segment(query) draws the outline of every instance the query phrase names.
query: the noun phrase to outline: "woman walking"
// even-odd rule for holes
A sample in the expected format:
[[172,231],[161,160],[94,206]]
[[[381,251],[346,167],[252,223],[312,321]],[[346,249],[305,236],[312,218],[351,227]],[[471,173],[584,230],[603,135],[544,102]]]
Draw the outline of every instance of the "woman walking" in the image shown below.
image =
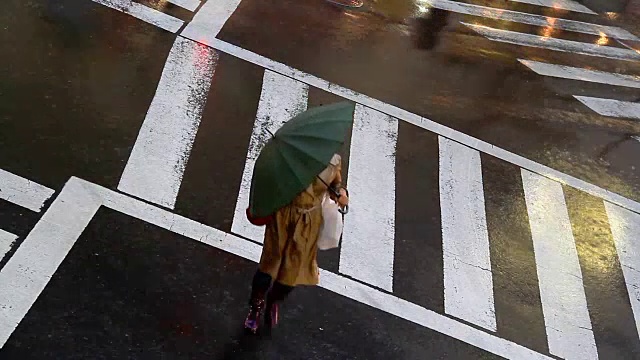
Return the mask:
[[[266,326],[273,327],[278,323],[279,305],[297,285],[317,285],[319,280],[319,271],[317,263],[317,244],[322,220],[322,203],[326,195],[330,196],[342,207],[348,206],[348,197],[345,189],[341,187],[341,157],[336,153],[327,167],[309,187],[303,191],[288,205],[276,211],[271,221],[266,226],[264,244],[258,269],[253,278],[251,294],[249,302],[250,309],[244,324],[247,330],[256,333],[260,325],[261,317],[264,313]],[[340,195],[337,199],[326,185],[332,188]]]

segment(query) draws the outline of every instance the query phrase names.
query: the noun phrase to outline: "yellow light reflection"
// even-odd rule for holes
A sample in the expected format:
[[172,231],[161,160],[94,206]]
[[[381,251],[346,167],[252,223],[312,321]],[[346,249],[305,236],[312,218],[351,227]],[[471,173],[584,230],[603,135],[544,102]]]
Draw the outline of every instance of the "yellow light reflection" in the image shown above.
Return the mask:
[[600,32],[600,36],[598,40],[596,42],[597,45],[602,46],[606,45],[609,43],[609,39],[606,34],[605,34],[602,32]]
[[620,14],[619,13],[611,12],[606,12],[605,15],[607,17],[610,19],[614,20],[619,18]]
[[557,18],[551,17],[546,17],[546,20],[549,25],[542,28],[540,34],[543,38],[543,41],[545,41],[551,37],[555,31],[555,25],[557,21]]

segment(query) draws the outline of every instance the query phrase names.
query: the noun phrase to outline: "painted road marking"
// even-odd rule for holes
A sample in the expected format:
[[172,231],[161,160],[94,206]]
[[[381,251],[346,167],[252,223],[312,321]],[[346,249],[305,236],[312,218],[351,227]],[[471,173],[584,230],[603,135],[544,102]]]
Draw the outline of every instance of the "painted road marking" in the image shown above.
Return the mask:
[[267,58],[219,39],[215,39],[205,43],[215,49],[283,75],[297,80],[317,88],[371,108],[393,117],[460,143],[477,150],[549,178],[631,210],[640,213],[640,203],[624,197],[579,179],[523,157],[486,142],[450,128],[426,118],[389,104],[362,94]]
[[1,261],[6,254],[9,250],[10,250],[12,245],[18,237],[18,236],[4,230],[0,229],[0,259]]
[[348,187],[353,196],[349,215],[346,219],[340,253],[339,271],[354,278],[390,292],[392,291],[394,262],[396,191],[395,177],[396,171],[396,149],[398,137],[398,120],[385,114],[358,104],[355,109],[348,169]]
[[192,20],[182,32],[182,36],[189,38],[195,41],[202,42],[211,41],[215,38],[226,22],[240,4],[241,0],[207,0],[196,14]]
[[[306,73],[216,38],[208,33],[205,26],[199,26],[196,32],[196,27],[188,33],[183,31],[182,35],[192,39],[217,50],[236,57],[283,75],[291,77],[299,81],[353,101],[414,125],[461,143],[485,153],[545,176],[634,211],[640,212],[640,203],[624,197],[617,194],[518,155],[418,115],[330,82],[310,74]],[[225,0],[229,2],[236,0]],[[227,14],[228,10],[222,13]]]
[[532,14],[509,10],[489,7],[446,0],[423,0],[419,3],[429,6],[449,11],[481,17],[503,20],[527,24],[541,27],[552,26],[552,28],[594,35],[606,34],[610,37],[636,41],[640,40],[638,37],[625,30],[618,27],[614,27],[563,19]]
[[[5,266],[0,271],[0,348],[4,345],[36,300],[83,231],[101,206],[117,211],[254,262],[260,259],[261,246],[252,242],[207,226],[149,204],[77,178],[71,178],[48,210]],[[550,357],[442,315],[346,277],[322,269],[319,286],[343,296],[462,341],[507,359],[530,360],[553,360]]]
[[564,52],[570,52],[587,55],[626,61],[640,61],[640,53],[632,50],[594,44],[554,38],[535,35],[494,28],[486,26],[460,22],[480,34],[493,41],[525,46],[534,47]]
[[200,4],[200,0],[167,0],[168,2],[186,9],[192,12],[196,10]]
[[439,179],[444,268],[444,296],[446,313],[477,325],[492,331],[496,331],[496,323],[488,232],[487,227],[480,155],[478,151],[439,136]]
[[634,316],[637,330],[640,336],[640,243],[638,243],[638,237],[640,233],[640,215],[615,205],[605,202],[605,206],[612,234],[618,254]]
[[0,169],[0,198],[35,212],[40,212],[45,202],[54,194],[54,190],[50,189],[4,170]]
[[518,61],[528,67],[539,75],[548,76],[573,80],[577,80],[610,85],[634,88],[640,88],[640,76],[626,75],[586,69],[535,61],[531,60],[518,59]]
[[640,103],[634,102],[630,102],[608,99],[574,95],[575,98],[600,115],[619,118],[624,118],[640,120]]
[[571,225],[561,184],[523,169],[522,178],[534,249],[542,305],[549,348],[551,354],[570,360],[598,359],[598,355],[587,305],[579,260]]
[[584,13],[597,15],[597,14],[585,6],[574,1],[568,0],[509,0],[511,1],[529,4],[536,5],[558,9],[567,10],[575,12],[580,12]]
[[625,42],[621,41],[619,39],[616,41],[625,47],[631,50],[638,52],[640,52],[640,49],[636,49],[634,46],[630,45]]
[[167,60],[155,95],[150,106],[118,185],[118,189],[151,202],[170,208],[174,207],[186,165],[198,128],[218,59],[217,52],[196,42],[178,36],[175,41]]
[[170,32],[175,33],[183,26],[184,21],[157,10],[130,0],[93,0],[94,2],[111,8],[117,10]]
[[308,85],[288,77],[283,76],[265,69],[263,79],[262,90],[253,129],[251,136],[232,224],[232,232],[258,242],[263,243],[265,228],[252,225],[247,219],[245,211],[248,206],[251,183],[254,166],[260,152],[271,136],[268,131],[275,133],[284,123],[294,116],[306,110],[308,95]]

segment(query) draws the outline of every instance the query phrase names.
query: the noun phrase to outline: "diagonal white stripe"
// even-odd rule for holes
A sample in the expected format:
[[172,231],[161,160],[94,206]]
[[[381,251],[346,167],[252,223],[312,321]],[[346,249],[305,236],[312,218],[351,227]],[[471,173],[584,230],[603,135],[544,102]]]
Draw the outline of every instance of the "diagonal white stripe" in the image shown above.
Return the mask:
[[17,236],[4,230],[0,229],[0,260],[4,259],[3,258],[10,249],[13,243],[17,238]]
[[439,180],[442,227],[444,278],[444,296],[446,313],[457,317],[492,331],[496,331],[496,323],[489,243],[484,196],[480,153],[476,150],[439,136]]
[[518,59],[518,61],[540,75],[575,80],[619,86],[634,88],[640,88],[640,76],[625,75],[619,74],[573,67],[529,60]]
[[597,349],[589,315],[577,250],[561,184],[523,169],[521,172],[527,209],[533,242],[542,305],[550,353],[568,360],[579,360],[598,359]]
[[460,22],[473,30],[493,41],[508,43],[517,45],[535,47],[565,52],[571,52],[580,54],[620,60],[629,61],[640,61],[640,53],[632,50],[617,48],[613,47],[554,38],[516,32],[479,25]]
[[581,96],[573,96],[578,100],[591,109],[601,115],[610,117],[634,119],[635,120],[640,120],[640,103],[634,102],[628,102],[616,100]]
[[398,120],[375,110],[356,104],[348,167],[348,187],[351,194],[356,194],[351,201],[349,215],[345,217],[344,233],[340,255],[339,271],[354,278],[388,291],[393,290],[394,247],[395,243],[396,175],[396,149],[398,137]]
[[283,76],[265,69],[263,79],[262,90],[247,154],[232,224],[232,232],[258,242],[263,242],[264,232],[264,227],[258,227],[253,225],[247,220],[245,211],[248,206],[252,177],[255,163],[261,150],[270,136],[269,132],[274,133],[287,121],[307,109],[308,85],[288,77]]
[[509,0],[511,1],[529,4],[560,9],[567,10],[575,12],[579,12],[596,15],[596,13],[585,6],[574,1],[568,0]]
[[183,21],[179,19],[154,9],[130,0],[93,0],[94,2],[111,8],[117,10],[168,31],[175,33],[181,28],[184,23]]
[[640,215],[618,206],[605,202],[605,207],[609,221],[612,235],[614,240],[628,292],[631,305],[635,320],[637,330],[640,335],[640,244],[637,239],[640,235]]
[[459,13],[482,17],[515,22],[544,27],[549,26],[558,29],[582,33],[594,35],[598,35],[605,34],[613,38],[638,41],[639,38],[626,30],[620,28],[576,21],[532,14],[515,11],[489,7],[446,0],[421,0],[421,4]]
[[46,201],[54,194],[54,190],[50,189],[4,170],[0,169],[0,198],[20,206],[36,212],[39,212]]
[[200,0],[166,0],[170,3],[177,5],[190,11],[195,11],[198,7],[200,4]]
[[182,36],[193,39],[200,42],[213,40],[239,5],[242,0],[207,0],[202,6],[181,34]]
[[[254,262],[259,261],[261,250],[259,245],[194,221],[77,178],[71,178],[59,196],[9,261],[0,271],[0,348],[4,345],[36,300],[98,209],[102,205],[176,233]],[[321,270],[319,286],[338,294],[419,325],[452,337],[507,359],[528,360],[552,360],[550,357],[437,313],[332,272]]]
[[461,143],[485,153],[578,189],[611,202],[640,213],[640,203],[551,168],[518,155],[486,142],[450,128],[429,119],[341,86],[267,58],[219,39],[203,42],[220,51],[234,56],[328,92],[379,111],[393,117]]
[[178,36],[170,52],[154,97],[148,111],[118,185],[118,189],[151,202],[170,208],[174,207],[186,165],[198,128],[218,59],[217,52],[200,44]]

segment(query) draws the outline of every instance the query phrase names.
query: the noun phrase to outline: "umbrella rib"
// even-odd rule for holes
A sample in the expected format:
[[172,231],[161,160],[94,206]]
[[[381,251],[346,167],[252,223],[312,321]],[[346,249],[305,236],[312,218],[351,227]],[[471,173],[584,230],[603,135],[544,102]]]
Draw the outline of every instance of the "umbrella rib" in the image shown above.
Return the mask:
[[[308,122],[289,121],[282,125],[281,130],[292,131],[302,127],[305,127],[311,124]],[[344,123],[352,124],[352,119],[348,120],[340,118],[326,118],[319,120],[318,124]],[[317,124],[314,122],[310,123],[313,124]]]
[[323,140],[340,143],[343,144],[344,140],[340,141],[333,137],[316,135],[312,134],[287,134],[286,138],[293,138],[314,139],[318,139]]
[[327,164],[330,159],[329,158],[326,162],[325,160],[318,157],[312,152],[305,150],[302,148],[289,143],[290,142],[284,141],[282,143],[287,146],[299,152],[304,154],[315,161],[323,166],[327,166]]
[[[288,169],[290,169],[291,174],[297,179],[299,184],[301,184],[301,186],[303,186],[301,190],[304,190],[304,187],[308,186],[310,184],[305,184],[306,181],[302,181],[298,175],[293,169],[294,169],[291,162],[288,158],[284,153],[280,147],[276,147],[278,153],[288,166]],[[283,142],[285,144],[289,146],[291,145],[289,145]]]

